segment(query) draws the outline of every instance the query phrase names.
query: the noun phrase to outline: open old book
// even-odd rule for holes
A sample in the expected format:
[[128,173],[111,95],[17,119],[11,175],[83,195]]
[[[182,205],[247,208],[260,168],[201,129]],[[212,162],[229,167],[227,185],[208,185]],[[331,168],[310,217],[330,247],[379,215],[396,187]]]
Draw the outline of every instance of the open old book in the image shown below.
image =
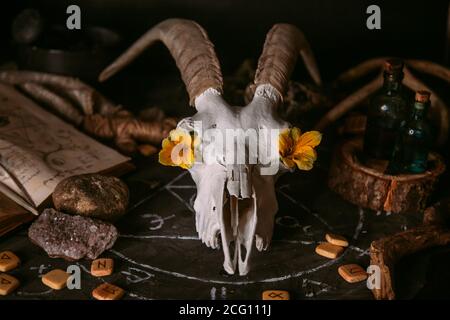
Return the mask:
[[131,166],[128,158],[94,140],[45,110],[16,90],[12,86],[0,83],[0,236],[23,223],[30,221],[33,217],[30,213],[38,215],[41,208],[46,204],[58,182],[67,177],[79,174],[101,172],[113,174],[119,174],[129,170]]

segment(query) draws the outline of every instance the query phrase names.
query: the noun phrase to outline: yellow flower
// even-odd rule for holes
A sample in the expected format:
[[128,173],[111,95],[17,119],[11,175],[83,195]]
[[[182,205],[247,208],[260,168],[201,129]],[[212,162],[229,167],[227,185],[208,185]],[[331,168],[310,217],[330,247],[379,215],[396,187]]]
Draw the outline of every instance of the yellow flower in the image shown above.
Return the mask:
[[159,162],[164,165],[169,166],[179,166],[184,169],[188,169],[191,168],[195,161],[194,151],[194,147],[199,144],[198,138],[193,136],[187,131],[183,129],[175,129],[170,132],[169,137],[165,138],[162,142],[162,149],[159,153]]
[[297,167],[302,170],[308,170],[312,169],[314,162],[317,158],[317,154],[314,148],[321,143],[322,134],[317,131],[309,131],[302,134],[299,128],[292,128],[286,129],[280,133],[279,140],[279,151],[281,160],[286,167],[291,168]]

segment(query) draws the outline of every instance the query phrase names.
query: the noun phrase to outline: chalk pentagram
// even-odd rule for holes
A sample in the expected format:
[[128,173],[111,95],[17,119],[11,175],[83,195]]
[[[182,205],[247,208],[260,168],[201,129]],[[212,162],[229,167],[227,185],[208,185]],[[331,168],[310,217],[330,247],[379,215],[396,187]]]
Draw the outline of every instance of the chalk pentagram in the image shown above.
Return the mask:
[[[163,274],[167,276],[210,284],[225,285],[245,285],[259,283],[270,283],[282,281],[289,279],[303,277],[341,262],[346,253],[337,259],[326,261],[305,269],[272,277],[264,277],[256,279],[244,280],[240,280],[214,279],[182,272],[169,270],[144,262],[138,260],[117,250],[110,250],[110,252],[126,262],[139,268],[147,270],[157,274]],[[155,193],[140,201],[133,209],[148,201],[162,192],[166,192],[191,212],[195,212],[192,206],[192,199],[195,197],[195,186],[192,181],[182,182],[188,173],[184,172],[176,177]],[[169,240],[180,241],[200,241],[196,235],[168,234],[162,234],[146,233],[144,234],[122,234],[121,238],[141,240],[156,241],[160,240],[165,241]],[[289,185],[283,185],[277,188],[278,194],[285,199],[308,215],[315,219],[318,224],[324,227],[321,229],[333,230],[333,226],[328,223],[325,219],[291,196],[287,192]],[[311,225],[302,225],[296,217],[285,215],[277,218],[278,225],[281,227],[300,230],[307,235],[311,233]],[[171,218],[177,215],[171,215],[164,217],[160,216],[156,217],[154,214],[145,213],[140,216],[149,218],[154,231],[162,229],[166,219]],[[274,239],[274,243],[297,245],[310,247],[316,245],[317,241],[301,239]],[[364,220],[364,211],[359,209],[355,228],[353,232],[353,240],[357,239],[362,229]],[[357,252],[361,255],[367,254],[367,250],[359,248],[355,246],[350,246],[348,250]],[[325,283],[320,283],[321,288],[318,292],[325,292],[333,287]],[[194,193],[189,195],[186,200],[186,194],[182,195],[178,192],[189,190]],[[310,281],[308,284],[318,285],[314,280],[303,279]]]

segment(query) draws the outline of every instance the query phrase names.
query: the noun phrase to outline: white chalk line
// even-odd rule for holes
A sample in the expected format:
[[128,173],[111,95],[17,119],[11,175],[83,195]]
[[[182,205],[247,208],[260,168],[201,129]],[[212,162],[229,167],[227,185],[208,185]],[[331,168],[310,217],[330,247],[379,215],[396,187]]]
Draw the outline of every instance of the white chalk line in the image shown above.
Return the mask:
[[133,211],[135,209],[152,198],[161,191],[165,190],[169,187],[174,183],[186,175],[188,172],[186,171],[177,176],[171,180],[166,184],[157,189],[156,191],[145,197],[140,200],[133,205],[129,210],[129,212]]
[[163,187],[163,189],[167,191],[174,196],[186,206],[191,212],[195,213],[195,211],[191,205],[179,195],[171,189],[179,189],[186,188],[193,189],[197,188],[193,185],[180,185],[174,186],[173,184],[179,180],[187,174],[188,172],[186,171],[175,178]]
[[329,292],[334,291],[337,289],[335,287],[323,282],[313,280],[304,278],[302,284],[302,289],[308,289],[308,285],[313,284],[311,285],[319,286],[320,290],[316,292],[309,292],[305,293],[305,296],[309,298],[316,296],[316,297],[321,294],[325,292]]
[[[189,200],[189,203],[191,207],[194,207],[196,195],[196,193],[193,193]],[[227,199],[224,200],[227,201]],[[225,201],[224,205],[226,203]]]
[[196,189],[196,186],[194,185],[174,185],[170,186],[170,189]]
[[115,250],[108,250],[117,256],[122,259],[132,264],[157,272],[180,278],[207,283],[225,284],[234,285],[245,285],[259,283],[266,283],[277,282],[287,280],[291,278],[295,278],[318,271],[319,270],[330,266],[339,262],[343,256],[333,260],[331,260],[323,264],[311,269],[302,271],[284,276],[270,278],[258,280],[238,281],[229,281],[208,279],[192,276],[177,272],[171,271],[166,270],[143,263],[139,263],[130,258]]
[[87,267],[82,264],[78,262],[77,261],[76,265],[79,266],[81,270],[82,270],[92,278],[93,278],[100,281],[104,283],[106,283],[106,279],[105,281],[102,277],[93,277],[90,271]]
[[[142,219],[143,218],[147,218],[158,217],[158,219],[164,220],[168,220],[176,217],[176,215],[174,214],[164,217],[162,217],[159,215],[151,213],[145,213],[141,214]],[[153,220],[149,222],[156,222]]]
[[150,298],[142,296],[132,292],[130,292],[129,291],[128,296],[139,300],[155,300],[152,298]]
[[326,283],[314,280],[308,279],[304,278],[306,279],[303,279],[303,285],[306,286],[307,284],[311,284],[316,285],[322,287],[323,287],[323,291],[326,292],[329,290],[327,289],[334,289],[336,288]]
[[[132,267],[128,267],[128,271],[122,270],[120,273],[126,276],[127,283],[128,282],[134,284],[143,282],[155,277],[155,275],[144,270],[138,268]],[[145,277],[143,277],[139,276],[139,272],[141,274],[145,274]]]
[[16,294],[20,296],[38,296],[45,295],[49,294],[53,292],[53,289],[49,289],[49,290],[38,292],[32,292],[18,291]]
[[89,269],[87,269],[87,267],[82,264],[78,262],[75,264],[80,267],[83,271],[90,275],[91,275],[91,273]]
[[325,220],[319,215],[311,210],[306,206],[302,203],[298,201],[289,195],[279,188],[276,190],[282,195],[289,200],[294,204],[298,206],[308,213],[312,215],[328,228],[330,230],[334,230],[334,229],[331,225],[330,226],[326,220]]
[[357,252],[360,253],[359,256],[368,255],[369,255],[369,249],[365,250],[358,247],[351,245],[353,246],[349,246],[348,248]]
[[[144,239],[162,239],[183,240],[195,240],[200,241],[200,237],[199,239],[198,236],[192,236],[170,235],[138,235],[127,234],[123,235],[119,235],[120,238]],[[307,245],[316,244],[316,242],[314,241],[296,240],[273,240],[272,242],[286,243]]]
[[315,241],[297,240],[285,240],[281,239],[279,240],[272,240],[272,242],[279,243],[299,244],[306,245],[312,245],[317,243]]
[[196,236],[190,236],[170,235],[137,235],[128,234],[124,235],[119,235],[120,238],[124,238],[141,239],[164,239],[183,240],[201,240]]
[[192,208],[190,204],[179,195],[177,193],[173,191],[169,188],[165,189],[171,194],[177,198],[180,201],[193,213],[195,213],[195,210]]
[[[119,235],[119,238],[143,239],[157,239],[180,240],[186,240],[201,241],[197,236],[192,236],[170,235],[139,235],[125,234],[123,235]],[[290,240],[276,239],[271,242],[278,243],[298,244],[305,245],[313,245],[321,243],[321,241],[294,240]],[[356,251],[362,255],[368,255],[368,251],[353,245],[352,245],[347,248],[354,251]]]
[[183,177],[187,174],[188,174],[188,171],[187,170],[185,171],[167,183],[164,187],[165,188],[172,186],[172,185]]

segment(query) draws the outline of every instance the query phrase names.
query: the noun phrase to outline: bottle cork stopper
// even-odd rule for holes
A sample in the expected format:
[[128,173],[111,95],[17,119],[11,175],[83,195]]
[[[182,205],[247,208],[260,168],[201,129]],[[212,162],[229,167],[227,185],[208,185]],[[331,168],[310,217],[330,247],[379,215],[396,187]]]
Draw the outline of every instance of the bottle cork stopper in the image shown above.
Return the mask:
[[404,64],[402,60],[400,59],[398,59],[394,58],[396,59],[391,59],[385,60],[384,65],[384,71],[388,73],[390,73],[402,71]]
[[420,90],[416,92],[415,96],[415,100],[418,102],[425,103],[429,102],[431,93],[428,91],[424,90]]

